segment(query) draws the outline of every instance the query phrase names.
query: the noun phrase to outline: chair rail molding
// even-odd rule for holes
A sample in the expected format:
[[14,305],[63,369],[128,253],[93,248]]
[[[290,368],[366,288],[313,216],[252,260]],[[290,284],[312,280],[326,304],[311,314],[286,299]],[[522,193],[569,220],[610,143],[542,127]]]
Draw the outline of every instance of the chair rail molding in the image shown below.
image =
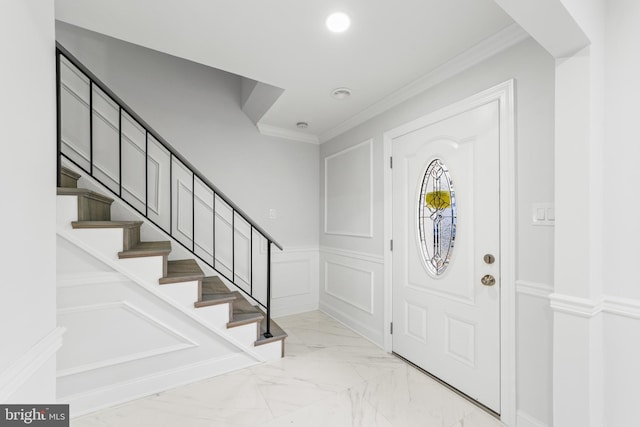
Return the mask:
[[554,293],[549,296],[551,308],[556,312],[587,318],[592,318],[602,313],[620,316],[631,319],[640,320],[640,300],[634,299],[603,295],[598,299],[590,299]]

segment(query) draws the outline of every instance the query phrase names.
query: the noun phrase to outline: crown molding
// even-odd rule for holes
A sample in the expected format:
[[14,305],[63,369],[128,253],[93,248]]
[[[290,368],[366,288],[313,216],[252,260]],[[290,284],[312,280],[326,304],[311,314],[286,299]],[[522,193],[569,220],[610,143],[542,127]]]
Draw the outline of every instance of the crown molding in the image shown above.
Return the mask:
[[514,23],[488,38],[482,41],[418,79],[391,94],[319,136],[319,140],[321,144],[330,140],[361,124],[370,119],[383,113],[405,101],[493,56],[529,38],[529,34],[522,29],[518,24]]
[[320,142],[318,136],[313,134],[287,129],[280,127],[260,123],[256,125],[261,135],[271,136],[304,143],[313,144],[318,145]]

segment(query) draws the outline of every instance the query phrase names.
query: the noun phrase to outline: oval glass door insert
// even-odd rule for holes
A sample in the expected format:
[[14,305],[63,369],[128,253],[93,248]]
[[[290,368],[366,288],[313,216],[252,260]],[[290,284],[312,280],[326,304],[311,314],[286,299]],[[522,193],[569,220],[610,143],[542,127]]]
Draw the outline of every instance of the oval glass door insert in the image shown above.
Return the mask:
[[439,159],[434,159],[428,166],[423,178],[418,203],[418,231],[419,245],[421,249],[422,257],[429,272],[435,276],[442,275],[449,264],[453,251],[456,234],[456,224],[457,212],[454,187],[447,166]]

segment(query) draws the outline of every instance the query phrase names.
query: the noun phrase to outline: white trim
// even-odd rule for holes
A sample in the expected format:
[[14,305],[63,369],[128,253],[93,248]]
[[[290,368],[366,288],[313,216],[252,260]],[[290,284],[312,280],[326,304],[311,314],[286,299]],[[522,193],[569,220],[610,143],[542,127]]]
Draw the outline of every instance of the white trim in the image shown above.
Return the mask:
[[[383,134],[384,206],[384,243],[392,239],[392,171],[388,166],[388,161],[392,153],[392,140],[398,137],[464,111],[498,100],[500,116],[500,208],[501,226],[500,241],[502,257],[500,276],[503,283],[515,283],[516,255],[515,237],[516,233],[515,181],[515,107],[514,100],[515,80],[509,80],[500,84],[417,119],[388,131]],[[516,425],[516,317],[515,313],[516,297],[515,286],[501,286],[500,326],[501,328],[500,341],[501,378],[500,391],[501,420],[508,425]],[[384,286],[385,302],[384,325],[389,324],[392,320],[392,252],[385,244],[385,263]],[[389,331],[385,330],[384,341],[386,351],[392,351],[392,340]],[[517,30],[511,26],[509,31]],[[515,34],[521,34],[519,29]]]
[[553,292],[553,286],[545,283],[541,283],[533,282],[522,280],[516,280],[516,292],[519,294],[531,296],[541,298],[548,299]]
[[521,410],[517,410],[517,427],[549,427],[547,424],[526,413]]
[[120,273],[114,272],[92,272],[90,273],[79,273],[58,275],[56,280],[58,288],[64,288],[88,286],[100,284],[105,284],[121,282],[127,282],[128,280],[125,276]]
[[351,258],[377,264],[384,264],[385,260],[383,255],[374,254],[363,252],[325,246],[320,246],[320,252],[322,253],[335,255],[337,256]]
[[286,139],[293,141],[317,145],[320,143],[318,136],[313,134],[292,130],[276,126],[264,124],[265,123],[258,123],[257,127],[261,135],[270,136]]
[[405,101],[452,77],[521,42],[530,36],[518,25],[514,23],[492,36],[479,43],[418,79],[386,97],[336,126],[319,135],[320,144],[326,142],[371,119],[387,111]]
[[43,366],[58,350],[62,345],[63,335],[67,329],[61,327],[57,327],[48,334],[31,348],[19,359],[14,363],[0,375],[0,402],[5,402]]
[[609,314],[636,320],[640,320],[640,300],[636,299],[624,298],[608,296],[603,296],[597,300],[576,297],[574,296],[554,293],[550,295],[550,306],[556,312],[587,318],[592,318],[602,313]]
[[593,317],[602,311],[602,307],[601,302],[591,300],[586,298],[582,298],[569,295],[565,295],[554,293],[549,296],[550,300],[550,305],[553,311],[572,315],[580,317],[589,318]]
[[640,320],[640,300],[635,299],[621,298],[607,296],[603,302],[603,309],[602,311],[606,313],[637,320]]
[[57,378],[73,375],[142,359],[161,355],[199,346],[199,344],[190,338],[132,304],[126,301],[119,301],[78,306],[60,309],[57,310],[58,316],[62,315],[85,312],[123,308],[137,317],[174,337],[185,342],[180,344],[176,344],[145,351],[85,364],[62,370],[57,371]]
[[[362,142],[331,154],[324,157],[324,226],[323,233],[329,235],[335,235],[353,237],[373,238],[373,220],[374,203],[373,174],[373,139],[369,139]],[[327,185],[328,175],[327,171],[328,167],[328,160],[337,157],[366,145],[369,147],[369,207],[369,229],[367,234],[361,233],[354,233],[346,231],[329,231],[327,222],[328,214],[328,207],[327,198],[328,192]]]

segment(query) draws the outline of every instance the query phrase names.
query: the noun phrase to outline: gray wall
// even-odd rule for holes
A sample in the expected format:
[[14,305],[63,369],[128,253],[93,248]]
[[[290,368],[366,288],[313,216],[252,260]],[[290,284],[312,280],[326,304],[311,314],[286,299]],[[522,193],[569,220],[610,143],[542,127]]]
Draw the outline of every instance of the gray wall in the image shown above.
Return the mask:
[[[383,154],[383,133],[440,108],[512,78],[516,79],[517,222],[517,282],[502,285],[517,287],[517,383],[519,420],[532,420],[549,426],[552,421],[552,319],[548,298],[553,286],[553,227],[532,226],[532,204],[554,202],[554,59],[533,40],[527,40],[446,81],[322,145],[320,151],[320,236],[321,254],[320,307],[381,345],[386,328],[383,322],[384,292],[382,275],[385,244],[383,240],[384,170],[387,166]],[[370,139],[373,143],[371,160],[373,199],[370,205],[373,216],[373,232],[371,237],[337,235],[324,232],[324,192],[325,174],[324,167],[326,158]],[[359,276],[374,299],[369,313],[350,300],[350,295],[340,295],[333,291],[325,276],[327,262],[349,267],[352,275],[355,271],[370,272]],[[337,272],[329,280],[339,280]],[[365,177],[366,171],[358,176]]]
[[0,182],[3,204],[0,215],[3,226],[2,278],[0,282],[0,333],[3,343],[0,352],[0,401],[4,403],[55,403],[55,352],[60,344],[60,331],[56,331],[55,236],[55,149],[56,140],[54,36],[54,19],[53,2],[46,0],[8,0],[0,3],[0,37],[3,54],[1,75],[4,82],[0,107],[2,135],[0,141],[4,152],[0,156]]
[[[241,110],[241,77],[89,31],[58,21],[56,25],[56,39],[82,62],[187,159],[261,226],[282,244],[290,248],[317,246],[318,200],[316,190],[318,186],[318,146],[261,136],[251,121]],[[277,219],[269,219],[269,209],[276,209]]]

